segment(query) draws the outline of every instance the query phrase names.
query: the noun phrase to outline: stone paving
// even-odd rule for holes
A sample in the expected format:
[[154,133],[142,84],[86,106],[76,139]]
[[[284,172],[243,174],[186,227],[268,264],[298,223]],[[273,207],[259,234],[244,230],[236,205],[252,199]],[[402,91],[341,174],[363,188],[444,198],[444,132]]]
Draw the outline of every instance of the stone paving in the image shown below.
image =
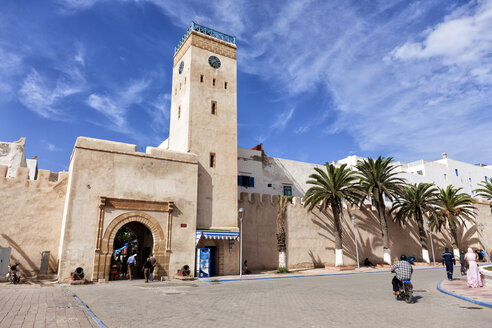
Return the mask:
[[476,288],[472,288],[468,287],[467,282],[466,276],[461,277],[457,277],[450,281],[448,280],[443,280],[440,286],[443,290],[451,293],[477,301],[489,304],[492,306],[492,289],[486,287]]
[[55,327],[59,328],[64,327],[98,327],[79,302],[75,299],[67,288],[60,285],[54,285],[47,287],[43,287],[38,285],[24,284],[12,285],[8,283],[0,283],[0,328],[31,327]]
[[365,273],[356,275],[311,276],[303,278],[231,281],[215,283],[202,281],[181,282],[177,281],[146,283],[142,281],[121,281],[98,285],[78,286],[70,287],[108,327],[170,327],[185,326],[196,327],[349,327],[416,327],[424,325],[428,327],[467,327],[472,317],[474,326],[489,327],[492,316],[492,310],[440,293],[436,288],[436,283],[445,277],[445,269],[417,270],[413,277],[415,304],[407,304],[403,301],[396,301],[391,290],[392,273],[384,272]]

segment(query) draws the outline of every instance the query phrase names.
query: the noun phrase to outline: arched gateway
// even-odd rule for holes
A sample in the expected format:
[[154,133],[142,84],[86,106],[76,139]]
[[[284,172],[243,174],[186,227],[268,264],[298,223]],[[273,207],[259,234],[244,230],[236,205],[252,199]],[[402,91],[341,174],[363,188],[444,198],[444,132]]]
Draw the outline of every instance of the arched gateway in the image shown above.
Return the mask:
[[[118,206],[116,199],[106,199],[106,201],[102,202],[97,239],[95,253],[93,275],[92,281],[109,280],[111,262],[111,258],[114,248],[114,241],[117,233],[123,226],[132,222],[137,222],[142,224],[150,230],[153,240],[152,252],[157,261],[157,265],[155,279],[163,275],[167,275],[169,271],[169,257],[167,250],[170,249],[170,229],[172,217],[172,203],[163,202],[158,205],[166,205],[160,208],[160,211],[168,212],[167,221],[168,219],[167,235],[162,228],[160,223],[152,216],[142,211],[134,211],[121,214],[114,218],[103,232],[104,208],[108,203],[117,208],[121,208],[124,206]],[[131,206],[135,207],[135,200]],[[151,209],[156,210],[156,208]]]

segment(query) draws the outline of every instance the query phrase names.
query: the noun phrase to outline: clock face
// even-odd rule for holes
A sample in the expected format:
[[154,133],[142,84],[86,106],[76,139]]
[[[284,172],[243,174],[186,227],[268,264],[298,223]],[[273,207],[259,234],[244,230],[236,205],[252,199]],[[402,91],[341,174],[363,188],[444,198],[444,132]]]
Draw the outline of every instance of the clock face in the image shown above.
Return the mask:
[[179,74],[181,74],[184,68],[184,63],[182,60],[179,67]]
[[208,60],[208,61],[210,65],[211,66],[216,69],[220,68],[221,64],[220,59],[218,57],[214,56],[210,56]]

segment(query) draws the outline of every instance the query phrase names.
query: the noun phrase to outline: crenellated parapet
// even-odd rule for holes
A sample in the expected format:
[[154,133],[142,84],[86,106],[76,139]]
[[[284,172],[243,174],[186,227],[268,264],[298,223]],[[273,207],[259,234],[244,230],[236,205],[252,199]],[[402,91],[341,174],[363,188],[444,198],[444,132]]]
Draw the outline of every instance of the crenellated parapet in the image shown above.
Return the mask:
[[[252,205],[271,206],[277,206],[280,197],[279,195],[263,194],[256,193],[240,192],[238,202],[243,203],[247,202]],[[287,205],[290,207],[302,207],[301,198],[299,197],[292,197],[292,203]]]
[[69,173],[67,172],[54,172],[47,170],[39,169],[36,180],[29,180],[29,168],[23,167],[17,167],[14,177],[7,177],[8,166],[4,165],[0,165],[0,186],[7,188],[12,185],[23,184],[27,187],[53,187],[62,184],[66,185],[68,179]]

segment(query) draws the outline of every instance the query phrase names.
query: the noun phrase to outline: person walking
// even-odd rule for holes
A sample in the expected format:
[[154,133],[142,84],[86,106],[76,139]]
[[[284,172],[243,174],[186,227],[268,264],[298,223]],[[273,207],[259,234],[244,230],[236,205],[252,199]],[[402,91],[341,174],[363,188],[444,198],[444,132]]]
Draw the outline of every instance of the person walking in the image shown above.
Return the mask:
[[483,285],[477,262],[477,257],[476,255],[471,248],[468,248],[468,252],[466,253],[465,258],[468,263],[467,278],[467,283],[469,287],[473,288],[482,287]]
[[442,261],[443,267],[445,264],[446,268],[447,276],[448,280],[452,280],[453,278],[453,265],[457,264],[456,263],[454,256],[450,251],[449,253],[449,249],[446,246],[445,251],[442,255]]
[[467,267],[467,263],[465,259],[465,252],[463,251],[461,251],[460,256],[461,274],[462,276],[466,275]]
[[133,271],[136,264],[136,254],[133,255],[129,257],[127,262],[128,264],[128,270],[129,280],[132,280],[133,275],[134,271]]
[[144,271],[145,281],[147,283],[148,283],[150,275],[150,269],[152,268],[152,264],[150,260],[150,255],[145,262],[142,269]]
[[152,265],[152,267],[150,269],[150,280],[153,281],[154,277],[153,272],[154,274],[154,270],[156,266],[156,260],[153,256],[153,254],[150,254],[150,261]]

